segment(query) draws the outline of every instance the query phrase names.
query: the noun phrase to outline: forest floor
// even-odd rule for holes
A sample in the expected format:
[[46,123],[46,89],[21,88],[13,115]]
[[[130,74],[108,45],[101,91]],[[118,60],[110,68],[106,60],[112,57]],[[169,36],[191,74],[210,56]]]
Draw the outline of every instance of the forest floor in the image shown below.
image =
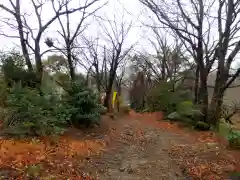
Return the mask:
[[227,148],[227,143],[212,132],[198,132],[186,127],[183,127],[179,124],[161,120],[161,113],[141,114],[130,112],[130,115],[112,119],[107,116],[103,116],[100,128],[95,128],[82,131],[75,129],[70,129],[64,135],[60,137],[25,139],[26,140],[0,139],[0,179],[17,179],[26,180],[30,179],[51,180],[57,179],[68,180],[94,179],[107,180],[183,180],[192,179],[195,180],[218,180],[230,179],[230,176],[240,171],[240,151],[231,150]]

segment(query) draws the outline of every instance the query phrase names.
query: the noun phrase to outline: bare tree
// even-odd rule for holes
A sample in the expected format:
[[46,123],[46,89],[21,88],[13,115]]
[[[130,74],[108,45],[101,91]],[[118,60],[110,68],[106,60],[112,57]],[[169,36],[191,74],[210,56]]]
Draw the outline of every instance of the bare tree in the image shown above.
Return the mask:
[[[67,14],[71,14],[77,11],[80,11],[85,9],[90,6],[97,1],[95,0],[87,3],[83,6],[75,8],[70,8],[64,9],[71,1],[67,0],[63,0],[51,1],[51,4],[55,13],[55,14],[46,21],[43,21],[42,14],[43,9],[45,3],[48,3],[48,1],[42,0],[31,0],[31,3],[34,10],[34,16],[35,14],[37,21],[38,25],[39,26],[35,29],[34,30],[28,22],[26,16],[20,13],[20,0],[16,0],[15,4],[12,0],[9,0],[9,1],[13,7],[13,10],[8,9],[6,6],[2,5],[0,7],[8,11],[6,12],[11,12],[11,14],[15,14],[15,18],[21,30],[21,27],[25,30],[25,37],[20,34],[20,33],[24,33],[24,31],[19,33],[20,41],[21,41],[22,49],[25,49],[26,46],[31,49],[34,54],[36,66],[36,73],[38,81],[41,83],[43,71],[43,65],[41,59],[42,55],[47,52],[41,52],[40,43],[41,40],[44,33],[51,24],[58,18],[63,15]],[[48,45],[48,46],[52,46],[51,41]],[[25,57],[29,57],[29,53],[28,56],[26,54]],[[23,53],[28,53],[24,51]]]
[[147,66],[151,69],[153,73],[157,78],[158,81],[167,81],[169,80],[174,83],[177,82],[176,76],[177,78],[178,74],[189,69],[192,69],[192,64],[189,60],[189,59],[185,54],[184,50],[181,48],[182,44],[178,44],[168,45],[167,40],[159,35],[158,34],[157,40],[158,44],[154,43],[154,41],[150,40],[152,45],[153,45],[156,52],[155,55],[149,55],[150,57],[152,56],[152,58],[145,58],[145,62]]
[[123,100],[122,95],[122,89],[125,85],[125,76],[126,70],[127,58],[125,58],[125,59],[118,68],[118,72],[116,72],[116,76],[114,85],[116,89],[117,93],[117,111],[120,112],[120,104],[121,102],[119,101]]
[[79,48],[78,51],[78,57],[79,55],[78,63],[87,70],[88,74],[89,75],[95,79],[96,84],[98,92],[101,92],[103,89],[105,92],[106,88],[107,73],[108,70],[107,68],[106,55],[106,50],[105,45],[103,48],[99,43],[100,38],[93,39],[86,37],[88,36],[83,35],[82,38],[82,43],[87,47],[83,48]]
[[[239,67],[233,75],[230,74],[230,69],[233,61],[240,50],[240,41],[238,38],[236,41],[236,34],[238,30],[239,32],[240,26],[239,27],[240,19],[240,1],[229,0],[228,2],[224,0],[224,1],[219,0],[218,19],[218,33],[219,37],[218,46],[216,50],[216,55],[218,59],[217,74],[215,84],[214,91],[211,103],[211,115],[212,113],[211,121],[215,124],[219,121],[217,121],[220,117],[221,107],[223,102],[223,98],[225,90],[229,87],[240,74],[240,69]],[[224,20],[223,14],[226,16],[226,20]],[[222,27],[225,25],[225,28]]]
[[126,71],[129,59],[128,57],[125,57],[123,61],[119,65],[118,69],[116,73],[116,77],[115,84],[118,94],[121,95],[121,87],[123,86],[127,86],[126,82],[128,81],[127,73]]
[[[76,40],[78,36],[82,34],[85,29],[87,28],[88,24],[84,24],[86,19],[91,16],[93,15],[106,4],[107,3],[105,3],[100,6],[89,12],[87,10],[101,0],[93,0],[89,3],[88,0],[86,0],[83,7],[81,9],[81,17],[79,18],[79,22],[77,26],[74,30],[71,30],[70,23],[70,16],[71,12],[69,10],[69,5],[65,3],[65,10],[67,13],[65,14],[66,18],[66,24],[64,27],[64,23],[60,16],[58,16],[58,21],[60,25],[61,29],[62,30],[57,32],[60,34],[64,41],[64,48],[59,48],[59,47],[56,49],[61,49],[61,52],[67,57],[71,79],[74,80],[75,76],[75,70],[74,59],[76,62],[76,57],[74,54],[74,49],[78,48],[80,48],[76,46]],[[57,15],[58,11],[55,7],[54,7],[54,10]]]
[[132,26],[132,22],[128,23],[122,20],[119,25],[114,18],[114,21],[108,20],[107,25],[108,23],[109,27],[108,29],[107,26],[102,25],[102,28],[111,45],[110,47],[106,46],[107,59],[109,66],[109,74],[107,82],[106,95],[104,102],[104,105],[109,108],[109,104],[111,96],[112,90],[113,85],[116,77],[116,73],[120,63],[127,55],[133,47],[133,45],[128,48],[124,51],[124,44],[126,40],[128,34]]
[[[10,8],[7,7],[2,4],[0,4],[0,8],[4,10],[10,14],[12,16],[13,16],[16,21],[17,24],[16,29],[18,32],[19,36],[13,36],[20,39],[21,47],[24,58],[29,71],[33,71],[33,67],[30,58],[28,48],[26,43],[27,39],[26,32],[25,34],[24,28],[21,11],[20,0],[16,0],[14,4],[12,0],[7,0],[10,2],[11,6]],[[3,35],[7,37],[14,37],[12,36],[7,35],[9,34],[4,33],[0,34]],[[6,24],[10,25],[9,22],[6,22]],[[13,27],[15,27],[14,24]]]
[[[154,38],[150,38],[149,40],[152,46],[154,47],[156,54],[154,58],[157,62],[151,63],[150,61],[146,61],[146,63],[153,72],[158,78],[160,80],[167,80],[171,75],[173,71],[173,65],[172,68],[169,67],[170,63],[170,59],[172,54],[171,46],[167,41],[167,37],[163,37],[163,36],[160,31],[156,28],[155,27],[151,27],[152,30],[154,34]],[[146,58],[146,60],[149,60],[149,58]],[[174,63],[171,64],[174,65]]]
[[[168,2],[162,0],[158,3],[154,0],[140,0],[140,2],[149,8],[155,15],[163,28],[170,28],[182,41],[184,45],[189,51],[197,65],[196,76],[199,72],[200,85],[198,101],[203,105],[204,120],[208,121],[216,125],[217,121],[219,118],[221,105],[224,92],[239,74],[240,70],[239,68],[232,77],[229,77],[229,70],[233,61],[240,49],[240,42],[237,38],[237,34],[236,33],[239,29],[240,2],[236,0],[220,0],[216,1],[190,0],[187,3],[180,0]],[[207,77],[216,59],[218,70],[214,91],[214,95],[212,99],[210,109],[208,107]],[[217,30],[219,36],[215,36]],[[212,9],[218,8],[217,12]],[[208,116],[209,109],[211,112]],[[217,24],[217,28],[213,27]]]

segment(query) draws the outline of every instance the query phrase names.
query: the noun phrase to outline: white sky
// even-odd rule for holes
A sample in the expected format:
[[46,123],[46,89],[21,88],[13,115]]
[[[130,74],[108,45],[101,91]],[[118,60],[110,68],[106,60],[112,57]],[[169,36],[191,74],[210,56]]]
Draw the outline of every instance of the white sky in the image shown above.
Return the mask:
[[[130,22],[131,20],[133,23],[133,27],[128,35],[125,45],[126,47],[131,45],[135,43],[140,40],[141,44],[139,41],[138,49],[146,48],[147,43],[142,40],[142,38],[145,34],[143,28],[140,28],[143,15],[141,15],[144,8],[137,0],[109,0],[107,4],[95,14],[101,16],[107,19],[113,19],[115,13],[117,19],[121,20],[121,14],[125,13],[124,14],[124,21]],[[42,52],[47,48],[44,43],[45,37],[51,37],[59,40],[61,39],[55,31],[60,30],[60,26],[58,25],[58,21],[54,22],[48,29],[44,35],[42,39],[41,46]],[[19,46],[19,39],[7,38],[0,35],[0,50],[9,50],[15,48]],[[29,0],[24,0],[24,4],[22,3],[23,12],[27,12],[29,14],[33,14],[26,18],[29,24],[33,27],[37,27],[37,22],[34,13],[33,9]],[[97,21],[89,18],[88,20],[91,24],[88,29],[84,33],[88,36],[96,37],[96,36],[100,35],[100,27]],[[43,16],[43,20],[48,20],[53,14],[51,4],[45,4],[42,12]],[[71,21],[71,28],[74,30],[78,23],[78,19],[81,14],[75,13],[70,17]],[[17,32],[15,32],[10,28],[0,23],[1,30],[5,32],[6,34],[11,35],[17,35]],[[1,16],[5,17],[9,17],[9,14],[0,9]],[[100,0],[95,7],[107,1],[105,0]],[[4,0],[4,3],[0,2],[9,7],[8,0]],[[78,4],[80,0],[73,0],[74,3],[73,6]]]
[[[108,0],[108,2],[108,4],[98,11],[96,14],[97,15],[107,19],[113,20],[115,14],[117,19],[117,20],[121,21],[122,14],[124,14],[124,21],[129,22],[133,21],[133,27],[128,35],[125,45],[126,48],[137,42],[138,43],[135,49],[144,52],[142,51],[154,52],[153,47],[149,43],[148,38],[152,36],[151,31],[145,27],[146,28],[142,27],[142,22],[147,23],[151,23],[149,19],[150,13],[146,14],[146,8],[137,0]],[[50,37],[61,42],[61,39],[59,35],[56,31],[61,29],[57,20],[45,32],[42,38],[41,43],[41,50],[42,52],[48,48],[44,43],[45,37]],[[38,26],[36,19],[34,15],[34,11],[31,4],[30,0],[21,0],[25,4],[22,3],[23,12],[30,14],[27,18],[28,24],[33,28]],[[90,23],[90,25],[84,33],[89,37],[95,37],[99,36],[101,38],[104,36],[101,32],[99,24],[96,20],[92,18],[85,22]],[[10,50],[13,48],[19,48],[19,39],[5,38],[7,37],[0,36],[0,50]],[[43,12],[42,11],[44,23],[50,18],[53,14],[52,8],[50,3],[44,5]],[[71,29],[75,30],[74,29],[77,25],[79,21],[80,14],[75,13],[71,15],[70,20]],[[0,29],[9,35],[16,35],[17,32],[8,27],[4,26],[1,27],[2,23],[0,21]],[[76,7],[83,0],[72,0],[72,7]],[[4,11],[0,9],[0,17],[9,17],[9,15]],[[97,7],[107,1],[107,0],[101,0],[93,7]],[[8,0],[0,0],[0,2],[9,7]],[[173,40],[169,39],[167,40],[170,42]],[[154,17],[152,13],[150,17]],[[104,20],[102,23],[106,23]]]
[[[117,22],[126,21],[127,24],[131,22],[134,24],[130,31],[124,43],[124,48],[129,48],[132,44],[136,44],[134,50],[145,52],[155,52],[153,48],[149,43],[147,39],[150,34],[150,30],[142,26],[142,22],[146,22],[145,15],[146,13],[144,11],[146,8],[137,0],[101,0],[92,7],[94,9],[99,6],[107,2],[105,6],[96,12],[95,14],[106,19],[114,20],[114,14]],[[48,48],[44,42],[46,37],[50,37],[54,40],[61,42],[61,38],[57,32],[57,30],[61,31],[60,25],[57,20],[45,31],[41,40],[41,52],[47,50]],[[100,30],[99,19],[94,18],[90,18],[85,22],[91,24],[83,33],[88,37],[93,38],[100,37],[102,40],[104,35]],[[5,51],[11,51],[13,48],[21,52],[19,39],[0,36],[0,50]],[[22,12],[25,12],[30,15],[27,18],[28,24],[33,28],[38,26],[37,20],[30,0],[21,0],[24,4],[22,2]],[[44,22],[50,19],[54,14],[52,7],[50,3],[45,4],[43,9],[42,14]],[[82,14],[77,12],[70,15],[70,26],[73,31],[79,23],[80,18]],[[17,32],[8,27],[0,22],[0,32],[4,30],[6,34],[11,35],[18,35]],[[72,0],[72,7],[77,8],[80,2],[84,3],[84,0]],[[0,9],[0,16],[10,18],[9,14],[4,11]],[[76,71],[81,72],[86,72],[86,69],[78,65]],[[8,7],[11,7],[8,0],[4,0],[4,2],[0,1],[2,3]],[[47,58],[48,55],[55,54],[53,53],[48,53],[43,56],[43,58]],[[107,44],[107,41],[101,41],[105,44]],[[106,24],[106,21],[100,21]],[[62,16],[62,20],[66,17]],[[88,0],[89,3],[92,0]],[[90,13],[91,9],[88,10]]]

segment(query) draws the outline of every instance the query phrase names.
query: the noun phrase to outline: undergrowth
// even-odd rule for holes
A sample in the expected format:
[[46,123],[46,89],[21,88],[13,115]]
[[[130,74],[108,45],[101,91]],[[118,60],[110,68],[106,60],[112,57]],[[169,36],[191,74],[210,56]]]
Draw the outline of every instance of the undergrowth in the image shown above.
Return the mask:
[[21,136],[43,136],[55,134],[62,134],[67,127],[73,125],[77,127],[80,125],[84,125],[88,127],[92,124],[98,124],[100,119],[100,114],[102,110],[102,106],[98,102],[98,96],[90,89],[86,87],[80,82],[74,82],[71,86],[67,93],[65,93],[63,97],[61,97],[53,92],[45,92],[40,95],[39,90],[27,87],[22,87],[21,84],[16,84],[11,88],[9,88],[9,93],[5,101],[5,106],[2,110],[3,124],[3,133],[8,135]]

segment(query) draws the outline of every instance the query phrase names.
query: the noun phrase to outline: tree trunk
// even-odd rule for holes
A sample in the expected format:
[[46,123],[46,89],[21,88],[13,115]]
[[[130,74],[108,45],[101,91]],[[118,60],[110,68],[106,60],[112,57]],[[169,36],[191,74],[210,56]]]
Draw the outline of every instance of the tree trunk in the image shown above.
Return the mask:
[[117,83],[117,109],[119,113],[120,111],[120,107],[121,93],[121,83],[120,81],[118,85]]
[[108,111],[110,110],[110,103],[109,105],[110,101],[111,96],[110,98],[112,90],[110,89],[109,91],[109,87],[106,92],[106,95],[104,101],[104,106],[107,107]]
[[221,105],[222,107],[224,93],[220,92],[218,93],[214,93],[212,98],[211,103],[209,110],[209,115],[208,119],[210,123],[216,127],[218,127],[220,118],[221,118]]
[[96,79],[97,89],[100,94],[101,92],[101,81],[99,76],[98,74]]
[[118,51],[116,56],[113,60],[112,58],[112,62],[110,70],[109,79],[106,90],[106,96],[104,102],[104,106],[108,108],[108,110],[110,110],[109,107],[110,107],[109,104],[111,96],[112,90],[112,89],[114,82],[116,74],[116,71],[118,67],[118,62],[120,54],[121,51]]
[[18,27],[18,31],[20,39],[21,47],[22,51],[26,64],[28,68],[28,71],[31,72],[33,71],[33,67],[30,59],[29,54],[27,47],[26,41],[24,37],[23,24],[22,19],[21,21],[20,6],[19,1],[17,1],[16,9],[16,13],[15,17],[17,21]]
[[221,117],[221,108],[223,100],[224,92],[224,87],[225,83],[227,80],[224,76],[224,68],[221,67],[221,64],[219,64],[215,82],[214,90],[211,101],[211,105],[209,111],[210,111],[209,116],[209,120],[213,126],[218,126],[218,123]]
[[94,63],[95,61],[94,65],[96,73],[95,80],[96,78],[96,83],[98,92],[100,93],[101,91],[101,76],[99,72],[99,66],[97,61],[95,58]]
[[91,77],[90,73],[92,69],[92,65],[88,70],[87,73],[86,80],[86,84],[89,88],[90,87],[90,83],[89,82],[91,78]]
[[35,44],[35,53],[34,51],[35,55],[36,69],[36,75],[37,83],[36,81],[37,85],[36,83],[37,87],[35,88],[39,89],[40,93],[41,94],[42,94],[41,91],[40,86],[41,88],[43,73],[43,67],[41,59],[40,48],[39,41],[36,41]]
[[[99,74],[98,72],[95,79],[96,79],[97,90],[100,96],[101,92],[101,80]],[[101,97],[99,97],[99,101],[101,104]]]
[[74,81],[75,79],[75,72],[72,60],[72,56],[71,49],[70,47],[67,47],[67,57],[69,69],[71,80]]
[[199,101],[199,65],[197,65],[195,76],[195,80],[194,91],[194,104],[197,104]]
[[113,71],[109,73],[111,74],[110,75],[108,84],[106,92],[106,96],[104,102],[104,106],[108,108],[109,110],[109,104],[111,96],[112,91],[112,87],[114,82],[115,77],[115,73]]
[[211,104],[209,111],[210,111],[209,116],[209,120],[211,123],[213,125],[217,127],[218,127],[219,121],[221,117],[221,108],[223,101],[224,91],[225,91],[224,87],[228,79],[229,69],[228,69],[224,67],[225,61],[224,57],[225,57],[224,51],[219,51],[219,57],[218,66],[215,83],[214,90],[212,97]]
[[201,70],[203,71],[200,71],[200,80],[199,97],[199,102],[202,107],[201,107],[203,115],[202,120],[202,121],[207,122],[208,120],[208,97],[207,80],[207,73],[206,75],[205,70]]
[[163,62],[161,64],[161,68],[162,80],[166,81],[164,80],[166,80],[166,75],[165,71],[166,67],[165,69],[165,62],[166,64],[165,59],[165,55],[163,58]]

